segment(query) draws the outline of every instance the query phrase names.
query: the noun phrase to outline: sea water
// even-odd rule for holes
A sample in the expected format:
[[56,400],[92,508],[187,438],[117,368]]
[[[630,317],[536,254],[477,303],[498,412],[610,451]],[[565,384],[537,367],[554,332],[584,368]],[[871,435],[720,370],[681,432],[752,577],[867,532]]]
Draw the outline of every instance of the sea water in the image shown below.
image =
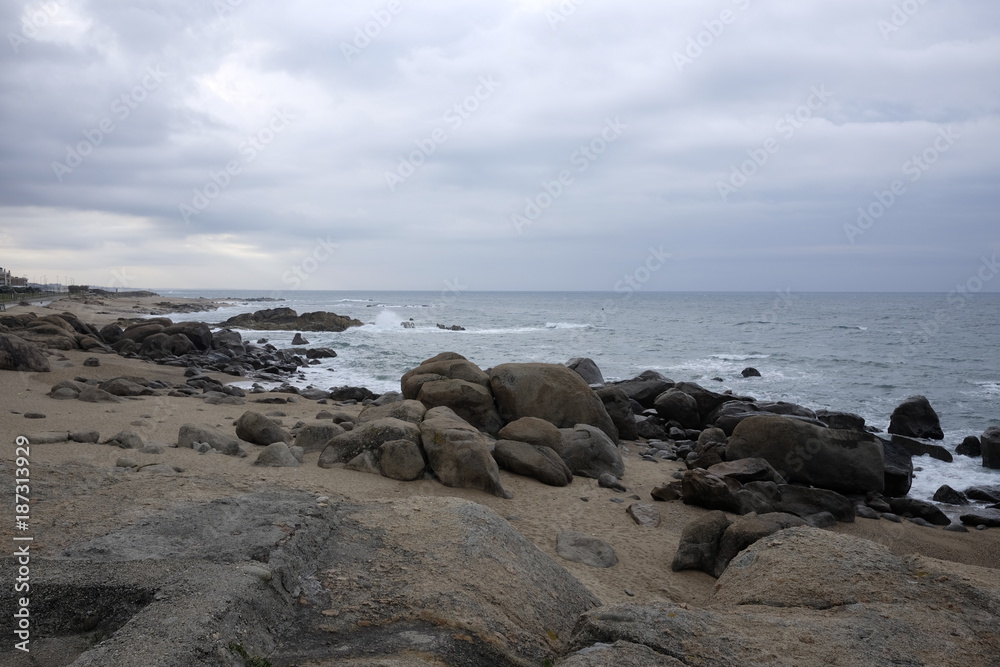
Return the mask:
[[[944,446],[953,451],[966,435],[980,435],[987,427],[1000,425],[1000,294],[875,294],[798,293],[528,292],[375,292],[291,291],[281,292],[160,290],[162,296],[227,298],[226,307],[206,315],[176,315],[175,320],[198,319],[216,323],[236,314],[270,307],[289,307],[299,312],[330,311],[362,320],[365,325],[339,333],[303,332],[312,347],[331,346],[339,356],[302,369],[301,387],[365,386],[376,392],[398,390],[401,374],[444,350],[460,353],[484,369],[506,362],[563,363],[574,357],[592,357],[608,381],[630,378],[650,368],[676,381],[694,381],[712,390],[797,403],[810,408],[854,412],[884,432],[893,408],[910,395],[925,394],[939,415],[945,435]],[[917,471],[911,496],[928,499],[945,482],[960,490],[974,484],[1000,484],[1000,472],[982,468],[978,459],[957,456],[951,465],[924,456],[913,458]],[[279,347],[290,346],[294,332],[243,332],[246,339],[266,338]],[[741,371],[752,365],[762,377],[742,378]],[[247,300],[257,297],[280,298],[274,303]],[[437,325],[465,327],[464,331],[441,330]]]

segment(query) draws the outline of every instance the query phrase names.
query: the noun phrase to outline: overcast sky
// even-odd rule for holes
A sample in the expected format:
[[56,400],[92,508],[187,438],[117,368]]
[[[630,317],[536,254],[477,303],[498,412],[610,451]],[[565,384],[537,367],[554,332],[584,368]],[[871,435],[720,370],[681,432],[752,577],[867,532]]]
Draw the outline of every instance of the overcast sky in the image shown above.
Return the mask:
[[295,0],[54,0],[26,3],[0,3],[0,265],[32,278],[124,287],[328,289],[612,290],[627,276],[643,290],[941,291],[965,285],[1000,291],[994,258],[1000,247],[1000,5],[995,0],[705,0],[602,2],[598,0],[406,0],[330,3]]

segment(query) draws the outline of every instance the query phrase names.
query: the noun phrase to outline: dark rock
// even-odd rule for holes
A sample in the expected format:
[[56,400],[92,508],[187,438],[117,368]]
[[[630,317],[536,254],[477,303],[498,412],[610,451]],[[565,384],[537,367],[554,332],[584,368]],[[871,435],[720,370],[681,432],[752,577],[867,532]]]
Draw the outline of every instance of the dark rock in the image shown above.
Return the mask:
[[753,377],[761,377],[760,372],[756,368],[750,367],[746,367],[741,373],[742,377],[746,378]]
[[377,451],[380,469],[383,476],[401,481],[412,481],[423,477],[426,465],[422,451],[416,443],[408,440],[394,440],[382,444]]
[[99,367],[101,364],[99,359],[95,357],[89,357],[84,360],[82,365],[86,367]]
[[27,412],[22,416],[27,419],[45,419],[46,415],[42,413],[34,412]]
[[880,519],[880,513],[874,509],[866,505],[857,505],[855,508],[855,513],[857,517],[876,520]]
[[139,355],[150,359],[157,360],[173,356],[182,356],[196,350],[195,346],[184,334],[167,334],[162,332],[149,335],[143,339],[138,350]]
[[302,464],[293,454],[288,445],[284,442],[274,442],[261,451],[254,463],[255,466],[278,467],[298,467]]
[[[124,377],[119,377],[102,382],[99,386],[103,390],[115,396],[124,397],[131,397],[151,394],[153,392],[147,388],[145,380],[140,378],[132,379]],[[137,379],[142,380],[141,382],[134,381]]]
[[166,327],[161,333],[169,335],[179,334],[185,336],[194,346],[198,351],[206,351],[212,349],[213,345],[213,334],[210,328],[205,324],[201,322],[179,322]]
[[810,526],[822,529],[829,528],[837,524],[837,519],[829,512],[824,511],[809,515],[807,515],[802,519]]
[[[682,489],[682,499],[685,504],[696,505],[707,509],[727,511],[738,514],[743,514],[757,509],[753,507],[747,507],[745,499],[736,494],[742,490],[742,485],[734,479],[717,477],[702,469],[694,469],[685,473],[681,481]],[[768,505],[761,504],[761,509],[770,509]]]
[[921,518],[935,525],[942,526],[950,525],[951,521],[937,506],[925,501],[909,498],[890,498],[889,503],[893,513],[904,517]]
[[919,438],[924,438],[940,440],[944,437],[939,418],[927,398],[921,395],[917,395],[908,398],[895,408],[891,416],[888,431],[891,434]]
[[309,344],[309,341],[304,338],[301,333],[297,332],[293,337],[292,346],[304,346]]
[[784,512],[806,518],[813,515],[826,512],[833,516],[837,521],[850,523],[854,521],[856,514],[854,505],[844,496],[832,490],[784,484],[776,486],[780,495],[780,500],[772,504],[776,511]]
[[236,435],[241,439],[254,444],[266,446],[278,442],[289,444],[293,441],[288,431],[269,418],[256,412],[247,411],[236,421]]
[[80,431],[76,432],[72,432],[68,435],[71,442],[95,444],[99,442],[100,438],[99,432],[95,431]]
[[142,436],[134,431],[128,430],[124,430],[109,438],[104,444],[115,446],[124,449],[141,449],[145,447],[146,443]]
[[883,490],[884,495],[888,497],[902,497],[908,493],[912,485],[913,473],[912,455],[907,448],[890,440],[879,438],[882,443],[885,471],[885,486]]
[[35,346],[21,338],[12,334],[0,333],[0,370],[34,372],[50,372],[49,362],[44,353]]
[[655,416],[642,419],[637,419],[635,423],[636,435],[647,440],[664,440],[668,439],[667,429],[663,425],[662,420]]
[[381,469],[375,452],[371,450],[364,450],[344,464],[344,469],[376,475],[381,475]]
[[976,509],[965,513],[960,516],[960,520],[963,524],[973,526],[1000,527],[1000,510],[996,509],[985,508],[981,509]]
[[581,376],[588,385],[604,385],[605,381],[599,368],[595,362],[589,358],[578,358],[569,359],[565,364],[568,368],[574,371]]
[[115,323],[109,323],[99,330],[99,337],[107,344],[111,345],[120,341],[123,337],[124,331],[122,327]]
[[694,397],[677,389],[669,389],[655,399],[654,406],[659,416],[666,421],[675,421],[685,428],[699,428],[701,424],[701,419],[698,409],[698,404]]
[[632,503],[626,510],[627,514],[631,517],[636,524],[643,527],[655,528],[659,526],[661,522],[661,518],[659,510],[653,505],[637,503]]
[[251,314],[241,314],[228,319],[220,326],[233,328],[258,330],[313,331],[322,331],[341,332],[351,327],[362,326],[363,322],[358,320],[328,312],[319,312],[305,313],[300,316],[293,310],[289,308],[277,308],[257,311]]
[[687,524],[682,531],[678,547],[671,565],[671,569],[676,572],[686,570],[697,570],[714,575],[719,549],[719,545],[723,535],[731,523],[723,511],[712,511]]
[[964,493],[969,499],[989,503],[1000,503],[1000,485],[995,486],[976,486],[965,489]]
[[88,386],[81,391],[78,397],[80,401],[92,403],[119,403],[123,400],[97,387],[92,386]]
[[243,456],[239,441],[235,436],[224,433],[213,427],[201,425],[185,424],[180,427],[178,437],[178,448],[192,448],[195,443],[206,443],[212,448],[224,454],[238,456]]
[[604,404],[605,408],[618,431],[620,440],[634,441],[639,437],[637,432],[635,415],[630,400],[620,388],[615,386],[609,386],[594,391]]
[[336,401],[348,401],[352,400],[361,402],[374,397],[375,395],[372,391],[364,387],[353,387],[346,386],[340,387],[330,388],[330,399]]
[[760,413],[755,403],[741,400],[730,400],[721,404],[710,413],[705,419],[705,424],[713,424],[727,435],[731,436],[737,425],[745,419]]
[[426,382],[447,379],[463,380],[490,389],[489,377],[479,367],[461,355],[453,352],[445,352],[424,361],[417,367],[404,374],[401,379],[401,386],[402,394],[405,399],[417,399],[422,384]]
[[611,568],[619,562],[612,546],[604,541],[573,531],[560,531],[557,535],[556,552],[559,556],[569,561],[581,563],[598,568]]
[[337,354],[333,349],[325,347],[320,348],[314,348],[307,350],[306,355],[308,359],[319,359],[336,358]]
[[623,461],[616,445],[600,428],[586,424],[578,424],[573,428],[561,428],[562,441],[557,451],[574,475],[597,479],[603,474],[607,473],[620,478],[625,470]]
[[623,493],[627,492],[627,488],[621,482],[619,478],[608,473],[606,473],[599,476],[598,481],[599,487],[612,489]]
[[865,493],[869,491],[882,491],[885,486],[882,444],[870,434],[815,426],[800,420],[779,416],[767,415],[750,417],[738,425],[729,441],[726,454],[728,460],[756,457],[766,459],[781,476],[790,482],[797,482],[848,493]]
[[648,370],[633,379],[616,383],[611,385],[623,391],[628,398],[637,402],[644,408],[652,408],[656,397],[674,386],[674,382],[657,372]]
[[708,472],[719,477],[730,477],[744,484],[756,481],[769,481],[779,484],[783,484],[787,481],[780,476],[766,460],[758,458],[747,458],[739,460],[719,463],[708,468]]
[[478,489],[502,498],[512,498],[511,494],[504,489],[500,481],[498,466],[491,453],[494,441],[446,407],[437,407],[428,411],[419,428],[423,449],[427,456],[430,469],[445,486]]
[[981,443],[978,437],[974,436],[967,436],[956,448],[956,454],[971,457],[980,457],[982,454]]
[[982,463],[984,467],[995,469],[1000,469],[1000,427],[991,426],[984,432],[980,438],[982,455]]
[[561,428],[572,428],[581,423],[599,428],[616,444],[619,438],[618,432],[606,410],[602,401],[579,375],[562,365],[536,363],[516,364],[501,364],[490,371],[489,380],[501,418],[506,422],[529,416],[542,418]]
[[329,441],[347,432],[342,426],[328,421],[324,421],[319,423],[307,424],[300,429],[296,434],[294,442],[295,446],[301,447],[305,453],[309,453],[323,450]]
[[523,442],[508,440],[498,440],[495,445],[493,452],[493,456],[500,468],[516,474],[527,476],[552,486],[565,486],[572,482],[573,475],[569,468],[557,452],[548,447],[534,445]]
[[675,389],[682,391],[694,398],[697,404],[697,410],[700,415],[709,415],[718,407],[722,404],[735,398],[734,396],[727,394],[722,394],[708,390],[695,383],[689,382],[682,382],[675,385]]
[[525,417],[509,423],[499,431],[498,436],[502,439],[528,443],[533,445],[551,448],[557,452],[562,449],[562,435],[559,429],[546,420],[534,417]]
[[953,459],[952,453],[942,446],[925,443],[904,436],[892,435],[892,441],[893,443],[904,448],[913,456],[928,455],[935,459],[951,463]]
[[661,486],[655,487],[650,494],[653,500],[662,501],[671,501],[681,499],[681,488],[679,482],[673,482]]
[[932,499],[936,502],[954,505],[969,505],[969,499],[962,493],[947,485],[941,485],[934,494]]
[[907,517],[907,520],[914,524],[919,525],[925,527],[934,527],[934,525],[925,519],[921,517]]
[[944,527],[944,531],[955,532],[959,532],[968,533],[969,531],[965,526],[959,523],[953,523]]

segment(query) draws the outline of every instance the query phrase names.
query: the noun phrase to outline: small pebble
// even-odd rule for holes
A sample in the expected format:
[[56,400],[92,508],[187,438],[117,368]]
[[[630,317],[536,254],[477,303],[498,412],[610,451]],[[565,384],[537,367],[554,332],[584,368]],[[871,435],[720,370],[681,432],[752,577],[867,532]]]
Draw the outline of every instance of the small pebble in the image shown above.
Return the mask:
[[615,497],[608,499],[612,502],[617,503],[624,503],[623,499],[619,497]]
[[587,497],[581,497],[580,500],[584,502],[589,502],[589,498]]
[[986,530],[987,528],[987,526],[983,524],[980,524],[975,527],[977,531],[978,530]]
[[632,590],[628,589],[624,589],[624,591],[628,597],[633,597],[636,595],[635,594]]
[[28,419],[45,419],[47,415],[40,413],[29,412],[24,414],[24,417]]

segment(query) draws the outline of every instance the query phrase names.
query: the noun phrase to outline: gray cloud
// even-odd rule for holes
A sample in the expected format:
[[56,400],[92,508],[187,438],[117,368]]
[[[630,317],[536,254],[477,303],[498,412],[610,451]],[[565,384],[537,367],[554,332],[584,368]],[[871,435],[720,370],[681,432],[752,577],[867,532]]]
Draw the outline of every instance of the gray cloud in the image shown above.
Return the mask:
[[[440,288],[456,277],[471,289],[608,289],[644,262],[651,247],[665,247],[673,257],[643,289],[949,290],[1000,249],[996,228],[999,127],[994,79],[1000,63],[1000,8],[994,3],[797,2],[774,0],[613,4],[522,0],[487,3],[375,1],[336,6],[300,1],[279,6],[252,0],[220,0],[225,12],[210,3],[55,0],[0,8],[0,147],[0,258],[19,273],[69,274],[98,285],[125,268],[136,286],[287,288],[286,273],[325,243],[339,246],[301,286],[314,289]],[[608,122],[622,129],[609,141]]]

